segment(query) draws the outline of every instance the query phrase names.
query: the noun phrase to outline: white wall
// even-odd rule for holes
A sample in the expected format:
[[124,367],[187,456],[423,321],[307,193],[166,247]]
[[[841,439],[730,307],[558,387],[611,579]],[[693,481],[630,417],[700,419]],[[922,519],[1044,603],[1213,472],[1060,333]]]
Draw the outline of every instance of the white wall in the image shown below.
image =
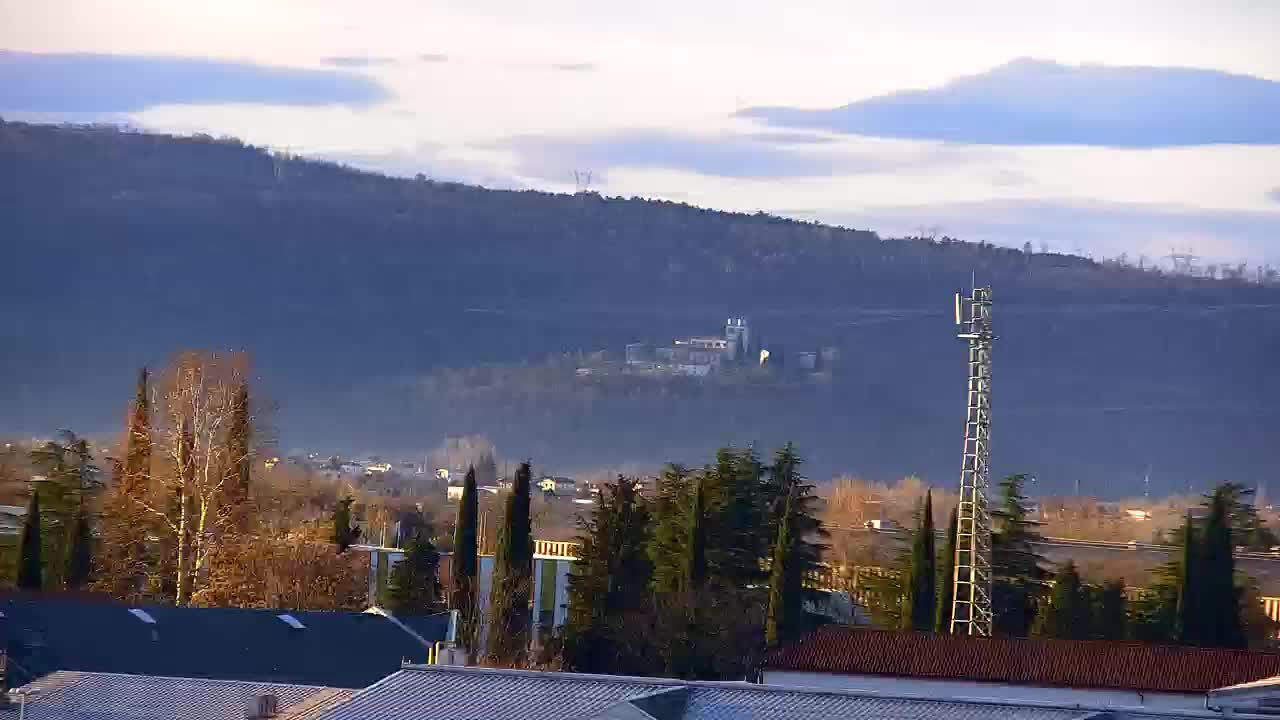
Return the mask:
[[1084,689],[991,683],[957,680],[925,679],[894,676],[866,675],[849,675],[772,670],[763,672],[764,684],[831,689],[865,690],[888,694],[913,695],[951,699],[963,698],[1074,704],[1097,707],[1142,707],[1164,709],[1204,709],[1205,694],[1144,693],[1126,690]]

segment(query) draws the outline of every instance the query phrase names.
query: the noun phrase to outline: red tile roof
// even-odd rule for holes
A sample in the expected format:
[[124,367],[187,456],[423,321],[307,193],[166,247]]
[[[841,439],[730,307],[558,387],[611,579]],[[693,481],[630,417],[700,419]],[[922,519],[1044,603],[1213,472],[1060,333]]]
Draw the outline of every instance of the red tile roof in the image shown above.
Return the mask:
[[804,639],[769,654],[764,669],[841,674],[866,674],[1083,688],[1115,688],[1154,692],[1201,693],[1211,689],[1280,675],[1280,654],[1233,650],[1190,648],[1104,641],[1078,641],[1011,638],[975,638],[928,633],[883,631],[826,625]]

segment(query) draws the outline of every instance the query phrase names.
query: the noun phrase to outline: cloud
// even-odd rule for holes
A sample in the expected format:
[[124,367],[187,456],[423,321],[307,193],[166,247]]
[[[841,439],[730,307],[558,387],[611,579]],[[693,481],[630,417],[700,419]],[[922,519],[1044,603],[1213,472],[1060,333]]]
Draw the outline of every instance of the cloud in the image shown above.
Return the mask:
[[739,111],[738,116],[754,118],[776,126],[821,129],[849,134],[994,145],[1085,145],[1142,148],[1220,144],[1280,144],[1280,82],[1206,69],[1072,65],[1022,58],[977,75],[960,77],[932,89],[899,91],[831,109],[806,109],[790,107],[754,107]]
[[1266,195],[1268,199],[1276,203],[1280,203],[1280,186],[1269,191]]
[[363,75],[343,71],[288,68],[202,58],[90,54],[42,54],[0,51],[0,110],[41,113],[133,113],[153,106],[245,103],[300,106],[347,105],[368,106],[390,97],[388,91],[374,80]]
[[593,63],[585,62],[579,62],[575,63],[553,63],[552,68],[556,70],[568,72],[590,72],[596,70],[597,66]]
[[322,63],[336,67],[345,68],[362,68],[383,65],[395,64],[396,60],[394,58],[373,56],[332,56],[321,59]]
[[496,145],[515,154],[522,175],[561,182],[575,169],[592,169],[597,180],[605,181],[610,168],[672,169],[719,177],[753,179],[819,177],[885,172],[937,163],[970,160],[983,152],[960,148],[918,147],[913,149],[855,146],[829,146],[825,136],[802,133],[699,133],[660,129],[628,129],[578,136],[546,134],[514,136]]
[[445,54],[433,53],[423,53],[418,56],[418,59],[423,62],[432,63],[446,62],[449,60],[449,56]]
[[1142,253],[1151,258],[1164,258],[1172,249],[1189,250],[1205,258],[1204,262],[1235,262],[1244,261],[1280,264],[1280,249],[1274,239],[1280,236],[1280,211],[1239,211],[1204,209],[1171,204],[1159,204],[1041,199],[988,201],[965,203],[868,207],[854,212],[821,212],[820,219],[854,227],[873,227],[886,235],[909,234],[924,226],[937,226],[940,233],[972,241],[983,240],[1017,248],[1029,241],[1038,250],[1042,243],[1057,252],[1081,251],[1099,258],[1127,253],[1132,260]]

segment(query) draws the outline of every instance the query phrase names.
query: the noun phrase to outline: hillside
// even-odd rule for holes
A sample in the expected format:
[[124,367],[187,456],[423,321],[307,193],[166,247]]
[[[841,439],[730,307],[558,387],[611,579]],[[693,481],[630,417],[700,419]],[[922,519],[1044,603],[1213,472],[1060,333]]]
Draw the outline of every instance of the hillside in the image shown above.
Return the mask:
[[[1280,463],[1274,428],[1280,427],[1280,288],[1162,275],[1062,255],[1040,254],[948,240],[882,239],[873,233],[653,201],[492,190],[420,179],[395,179],[302,159],[277,157],[235,141],[0,123],[0,347],[0,433],[48,432],[67,425],[88,432],[113,432],[128,396],[131,370],[184,346],[248,348],[277,407],[282,446],[418,454],[447,434],[488,432],[503,454],[567,468],[616,461],[698,460],[717,444],[797,440],[810,457],[812,475],[846,471],[887,478],[910,472],[950,484],[959,459],[964,348],[950,327],[951,293],[976,279],[994,286],[998,303],[996,470],[1034,472],[1051,487],[1115,494],[1133,491],[1149,463],[1155,492],[1222,480],[1263,481]],[[832,345],[842,352],[832,383],[797,389],[695,387],[680,393],[606,392],[596,387],[459,389],[434,381],[445,368],[536,363],[566,351],[620,350],[627,341],[716,332],[726,315],[749,315],[760,332],[791,347]]]

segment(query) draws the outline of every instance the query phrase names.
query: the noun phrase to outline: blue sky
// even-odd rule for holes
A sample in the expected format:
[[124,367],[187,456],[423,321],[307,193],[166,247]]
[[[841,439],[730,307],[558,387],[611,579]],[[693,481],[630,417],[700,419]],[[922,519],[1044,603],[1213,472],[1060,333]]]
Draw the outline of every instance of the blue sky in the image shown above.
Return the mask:
[[1112,256],[1159,258],[1176,247],[1221,262],[1280,263],[1280,52],[1275,52],[1280,3],[1260,1],[1023,3],[991,0],[958,6],[924,1],[775,3],[756,0],[624,4],[561,0],[352,4],[327,0],[226,0],[220,3],[138,0],[92,5],[72,0],[0,0],[0,115],[14,119],[124,122],[154,130],[237,135],[250,142],[339,160],[367,168],[510,187],[573,191],[575,171],[591,170],[592,188],[606,194],[658,197],[735,210],[762,210],[897,233],[926,228],[969,239]]

